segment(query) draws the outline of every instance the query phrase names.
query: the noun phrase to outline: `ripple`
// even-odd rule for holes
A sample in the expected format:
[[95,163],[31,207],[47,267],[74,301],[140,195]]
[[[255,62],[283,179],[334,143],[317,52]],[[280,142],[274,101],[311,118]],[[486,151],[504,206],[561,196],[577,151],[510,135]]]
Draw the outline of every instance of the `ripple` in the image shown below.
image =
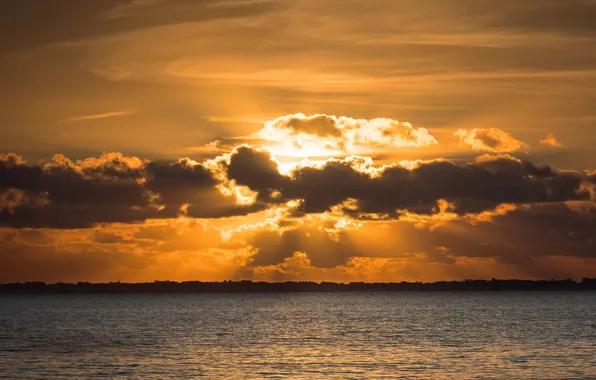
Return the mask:
[[525,294],[375,293],[374,297],[358,294],[239,295],[95,296],[0,297],[0,374],[9,378],[116,377],[148,378],[181,377],[237,378],[241,377],[302,378],[330,377],[334,378],[393,377],[422,378],[596,378],[596,345],[593,318],[596,313],[596,294],[587,292],[570,298],[560,293],[537,293]]

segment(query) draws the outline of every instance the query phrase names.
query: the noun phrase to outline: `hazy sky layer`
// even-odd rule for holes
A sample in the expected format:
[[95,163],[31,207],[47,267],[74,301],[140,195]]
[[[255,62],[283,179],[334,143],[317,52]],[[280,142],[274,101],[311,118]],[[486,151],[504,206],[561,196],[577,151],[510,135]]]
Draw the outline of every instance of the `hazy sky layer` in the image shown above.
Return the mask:
[[367,281],[432,280],[474,278],[537,278],[594,276],[596,256],[596,0],[369,0],[272,0],[111,0],[90,2],[74,0],[5,0],[0,6],[0,282],[29,280],[66,281],[231,279]]

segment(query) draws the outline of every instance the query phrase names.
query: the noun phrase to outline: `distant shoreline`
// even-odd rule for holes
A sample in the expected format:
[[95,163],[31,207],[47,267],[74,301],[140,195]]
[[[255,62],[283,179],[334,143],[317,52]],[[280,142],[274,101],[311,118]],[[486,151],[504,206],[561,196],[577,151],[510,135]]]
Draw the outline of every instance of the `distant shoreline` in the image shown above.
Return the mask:
[[349,283],[318,282],[269,282],[235,281],[212,282],[190,281],[185,282],[159,281],[143,283],[124,283],[120,282],[98,283],[79,282],[75,283],[61,283],[47,284],[43,282],[8,283],[0,284],[0,294],[202,294],[225,293],[296,293],[319,292],[388,292],[411,291],[591,291],[596,290],[596,278],[591,279],[585,278],[577,282],[571,279],[563,280],[485,280],[441,281],[429,283],[415,282],[376,283],[353,282]]

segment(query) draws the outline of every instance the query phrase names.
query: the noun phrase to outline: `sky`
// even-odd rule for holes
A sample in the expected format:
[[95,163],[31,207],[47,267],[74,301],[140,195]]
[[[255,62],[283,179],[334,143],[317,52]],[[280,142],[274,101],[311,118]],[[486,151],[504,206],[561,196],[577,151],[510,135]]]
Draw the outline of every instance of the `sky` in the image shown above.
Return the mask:
[[596,0],[273,0],[111,0],[88,2],[76,0],[3,0],[0,21],[0,282],[32,281],[73,282],[183,280],[328,281],[424,281],[507,278],[541,279],[594,277],[596,263]]

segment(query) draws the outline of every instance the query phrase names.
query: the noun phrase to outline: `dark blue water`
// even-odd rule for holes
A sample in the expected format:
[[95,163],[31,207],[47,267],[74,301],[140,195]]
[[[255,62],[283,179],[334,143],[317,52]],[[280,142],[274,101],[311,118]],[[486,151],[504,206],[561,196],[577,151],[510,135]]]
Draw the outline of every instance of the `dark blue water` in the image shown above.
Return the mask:
[[0,296],[0,378],[94,377],[183,378],[201,376],[228,378],[295,377],[302,378],[337,377],[342,378],[387,377],[454,378],[596,378],[596,292],[570,292],[500,293],[481,292],[477,293],[403,293],[192,295],[90,295]]

